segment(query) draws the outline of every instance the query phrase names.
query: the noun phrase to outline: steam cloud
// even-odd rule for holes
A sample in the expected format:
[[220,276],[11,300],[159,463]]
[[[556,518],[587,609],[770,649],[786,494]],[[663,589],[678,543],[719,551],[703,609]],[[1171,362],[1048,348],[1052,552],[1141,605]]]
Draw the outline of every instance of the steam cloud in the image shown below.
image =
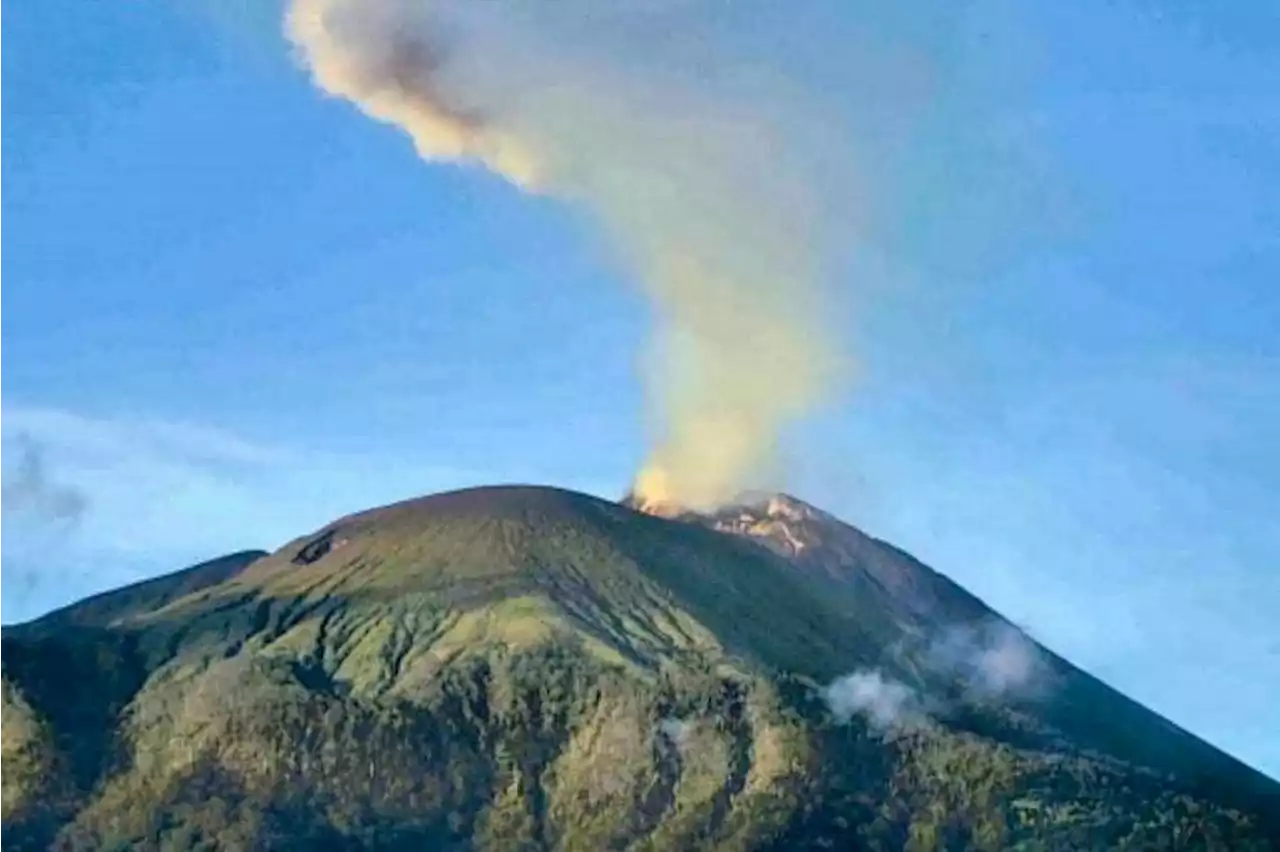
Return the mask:
[[[931,669],[937,673],[958,678],[963,684],[969,699],[1015,699],[1037,697],[1049,690],[1051,683],[1049,666],[1035,645],[1016,628],[1001,622],[988,622],[978,625],[953,626],[943,631],[927,648],[924,657]],[[837,679],[823,688],[822,695],[836,719],[846,722],[856,715],[862,715],[872,727],[885,733],[914,727],[926,720],[930,708],[915,689],[874,669],[862,669]]]
[[659,721],[657,729],[659,734],[672,744],[678,747],[683,747],[688,741],[693,731],[693,723],[682,719],[670,717]]
[[[708,92],[627,46],[638,18],[663,14],[665,3],[640,13],[636,5],[428,0],[291,0],[285,30],[320,89],[356,103],[367,115],[405,130],[424,160],[476,163],[525,190],[552,196],[588,211],[637,273],[655,308],[660,328],[649,377],[657,442],[634,488],[643,503],[709,508],[731,499],[771,460],[780,431],[815,405],[839,373],[839,355],[822,326],[817,188],[790,156],[785,121],[772,121],[763,96],[744,105]],[[723,77],[730,71],[708,55],[698,79]]]
[[46,465],[44,447],[28,434],[21,434],[16,439],[18,458],[14,473],[5,480],[0,490],[0,506],[5,514],[19,515],[40,521],[73,524],[79,521],[88,507],[88,499],[79,489],[51,481]]
[[924,712],[917,694],[912,688],[891,678],[887,678],[877,670],[859,670],[835,680],[824,689],[823,694],[833,714],[842,722],[848,722],[855,714],[862,714],[873,728],[885,732],[913,726],[924,718]]
[[928,661],[935,669],[961,678],[970,694],[976,697],[1032,697],[1048,688],[1049,673],[1047,663],[1033,643],[1022,633],[1010,625],[998,622],[990,622],[981,625],[952,627],[932,644],[927,655]]

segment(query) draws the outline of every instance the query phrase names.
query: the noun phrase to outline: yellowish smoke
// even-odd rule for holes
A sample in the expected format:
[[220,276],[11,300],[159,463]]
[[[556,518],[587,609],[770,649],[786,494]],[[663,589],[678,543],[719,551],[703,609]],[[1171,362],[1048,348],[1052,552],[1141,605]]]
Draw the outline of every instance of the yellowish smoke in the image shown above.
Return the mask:
[[[589,210],[652,299],[659,327],[648,371],[656,444],[634,487],[641,502],[708,508],[732,499],[771,461],[782,429],[808,411],[831,386],[840,360],[823,323],[815,188],[801,171],[788,169],[787,129],[769,121],[757,102],[727,103],[702,93],[697,86],[617,48],[626,38],[604,39],[611,21],[602,4],[491,2],[456,3],[427,0],[292,0],[286,30],[319,88],[356,103],[369,116],[405,129],[423,158],[474,163],[504,176],[520,188],[550,195]],[[554,18],[572,8],[574,19]]]
[[426,18],[416,18],[412,4],[391,0],[296,0],[287,11],[286,30],[292,42],[301,49],[316,84],[327,92],[352,100],[373,118],[402,127],[410,135],[420,155],[427,160],[477,160],[523,188],[535,184],[536,169],[531,153],[493,124],[445,102],[433,78],[443,58],[434,34],[422,26]]

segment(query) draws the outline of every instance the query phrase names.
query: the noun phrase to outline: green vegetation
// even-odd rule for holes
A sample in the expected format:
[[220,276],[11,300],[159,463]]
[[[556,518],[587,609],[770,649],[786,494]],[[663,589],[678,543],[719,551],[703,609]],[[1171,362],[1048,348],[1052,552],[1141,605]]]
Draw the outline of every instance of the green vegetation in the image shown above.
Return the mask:
[[[615,505],[548,489],[490,489],[436,497],[353,516],[256,561],[251,557],[125,589],[4,632],[3,844],[5,849],[221,849],[644,850],[1267,849],[1260,813],[1112,754],[1079,749],[1046,723],[988,706],[893,733],[831,718],[815,687],[858,665],[883,665],[905,680],[921,683],[911,662],[897,663],[885,645],[886,622],[763,548],[698,527],[649,518]],[[1223,791],[1237,781],[1214,777]]]

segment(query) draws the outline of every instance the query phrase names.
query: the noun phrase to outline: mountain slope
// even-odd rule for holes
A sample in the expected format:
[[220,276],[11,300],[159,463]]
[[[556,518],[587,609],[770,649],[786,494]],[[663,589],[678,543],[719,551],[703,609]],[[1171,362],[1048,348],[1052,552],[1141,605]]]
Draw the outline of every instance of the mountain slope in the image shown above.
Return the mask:
[[[1033,657],[1040,671],[1022,673],[1042,689],[1002,689],[1001,704],[1018,703],[1047,727],[1062,732],[1074,744],[1181,776],[1195,786],[1238,797],[1241,802],[1260,807],[1275,790],[1274,782],[1101,682],[1042,647],[957,584],[902,551],[788,495],[772,495],[707,516],[686,516],[686,520],[761,543],[805,572],[823,581],[832,595],[840,595],[848,607],[888,616],[893,626],[879,641],[899,649],[898,659],[904,662],[924,649],[924,677],[933,690],[946,690],[948,679],[957,674],[954,659],[931,660],[940,644],[952,652],[958,635],[967,635],[970,645],[994,638],[1006,649],[1012,648]],[[1221,790],[1222,778],[1236,779],[1230,791]]]
[[[1144,733],[1180,756],[1166,764],[1074,736],[1052,717],[1053,695],[1025,696],[974,689],[975,673],[938,657],[961,611],[976,621],[995,616],[955,587],[937,586],[944,615],[904,591],[949,582],[911,562],[902,587],[867,569],[884,593],[870,597],[860,566],[898,558],[872,544],[845,565],[797,559],[769,537],[724,527],[724,518],[662,519],[580,494],[534,487],[504,487],[437,495],[343,518],[264,557],[237,556],[222,566],[156,580],[149,593],[95,599],[4,632],[4,848],[488,849],[889,849],[1268,848],[1262,803],[1277,785],[1222,756],[1175,744],[1186,736],[1147,713]],[[914,698],[895,715],[865,704],[851,712],[826,685],[851,672],[870,672]],[[806,535],[829,535],[838,528],[810,525]]]

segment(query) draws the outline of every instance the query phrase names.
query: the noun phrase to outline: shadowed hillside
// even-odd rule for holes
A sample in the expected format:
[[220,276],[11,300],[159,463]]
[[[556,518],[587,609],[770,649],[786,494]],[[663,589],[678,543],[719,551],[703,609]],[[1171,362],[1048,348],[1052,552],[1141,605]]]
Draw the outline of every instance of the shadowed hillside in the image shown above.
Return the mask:
[[[1081,849],[1268,849],[1267,809],[1280,800],[1276,785],[1035,646],[1029,653],[1036,688],[990,690],[965,638],[1004,623],[977,600],[914,560],[788,497],[714,517],[659,518],[583,495],[546,488],[501,486],[432,496],[346,517],[269,554],[243,553],[101,596],[4,631],[3,845],[7,849],[414,849],[490,850]],[[871,672],[913,699],[888,717],[876,706],[841,707],[832,683],[852,672]]]

